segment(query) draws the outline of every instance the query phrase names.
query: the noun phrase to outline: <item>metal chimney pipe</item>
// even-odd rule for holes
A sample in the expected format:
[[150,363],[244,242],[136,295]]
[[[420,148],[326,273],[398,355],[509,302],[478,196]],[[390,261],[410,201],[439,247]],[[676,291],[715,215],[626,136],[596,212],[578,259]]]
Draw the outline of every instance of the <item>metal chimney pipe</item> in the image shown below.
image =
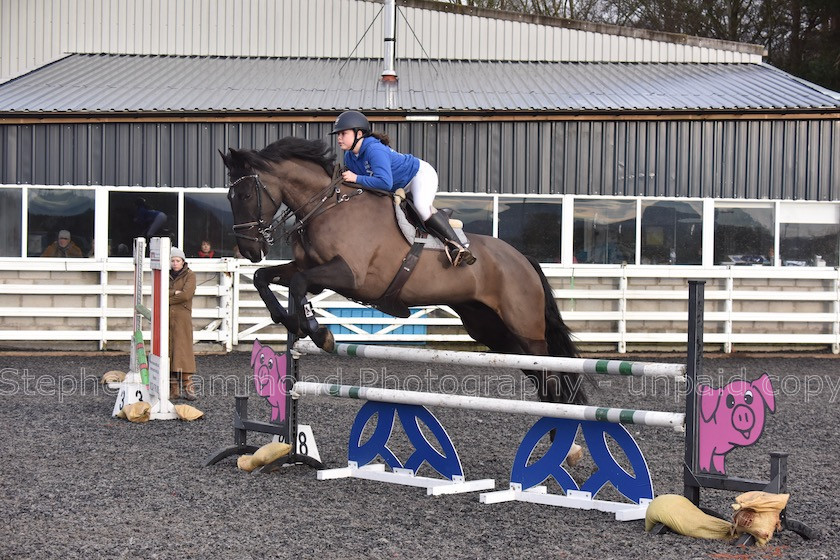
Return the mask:
[[384,11],[384,63],[385,67],[381,75],[383,82],[397,82],[397,75],[394,68],[395,60],[395,29],[396,13],[395,0],[385,0]]

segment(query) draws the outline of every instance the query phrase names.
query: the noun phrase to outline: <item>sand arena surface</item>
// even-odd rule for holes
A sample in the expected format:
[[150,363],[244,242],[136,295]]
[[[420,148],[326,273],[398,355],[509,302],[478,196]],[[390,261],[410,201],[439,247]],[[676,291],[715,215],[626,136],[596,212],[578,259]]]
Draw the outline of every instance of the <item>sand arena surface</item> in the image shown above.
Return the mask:
[[[619,523],[603,512],[560,509],[525,503],[479,504],[477,493],[429,498],[422,489],[355,480],[317,481],[314,470],[300,466],[265,475],[250,475],[237,469],[233,457],[206,469],[202,462],[213,451],[232,444],[233,394],[249,391],[251,418],[265,420],[270,415],[266,401],[255,395],[248,353],[198,357],[199,400],[194,404],[206,414],[199,422],[164,421],[136,424],[110,417],[116,394],[97,383],[104,371],[127,368],[128,356],[63,357],[0,356],[0,416],[3,459],[0,463],[0,558],[444,558],[677,558],[837,558],[840,550],[838,492],[840,485],[840,361],[833,359],[706,359],[704,373],[717,386],[738,375],[752,380],[766,371],[776,388],[776,413],[768,416],[764,434],[753,448],[735,450],[726,457],[728,471],[749,478],[767,478],[769,451],[789,451],[790,516],[821,530],[821,540],[805,541],[792,532],[778,533],[766,548],[742,551],[725,542],[696,540],[673,534],[653,538],[643,532],[642,521]],[[516,371],[324,357],[305,357],[303,372],[307,380],[374,384],[414,390],[439,390],[484,396],[534,399],[529,382]],[[455,442],[468,479],[495,478],[498,490],[506,486],[516,448],[534,418],[436,408],[434,412]],[[587,388],[591,404],[682,412],[684,403],[672,382],[598,376]],[[330,467],[345,466],[347,438],[359,401],[309,397],[301,403],[301,419],[312,426],[323,461]],[[656,494],[682,493],[683,436],[665,429],[630,426],[651,470]],[[703,505],[724,513],[731,512],[732,492],[703,491]],[[586,459],[570,473],[580,482],[594,470]],[[249,441],[260,446],[270,438],[254,433]],[[399,454],[406,443],[397,437],[392,448]],[[617,499],[609,491],[598,497]]]

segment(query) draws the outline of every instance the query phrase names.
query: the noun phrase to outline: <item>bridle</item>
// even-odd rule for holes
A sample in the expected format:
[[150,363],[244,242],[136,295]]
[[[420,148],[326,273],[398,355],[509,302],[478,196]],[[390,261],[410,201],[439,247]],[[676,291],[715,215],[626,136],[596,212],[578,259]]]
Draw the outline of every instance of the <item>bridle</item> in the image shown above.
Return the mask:
[[228,198],[232,201],[236,185],[246,179],[254,179],[254,188],[257,201],[256,217],[250,221],[233,225],[233,230],[236,237],[256,242],[260,241],[261,237],[245,235],[241,230],[250,230],[256,228],[258,233],[269,245],[273,245],[274,241],[274,233],[276,229],[281,222],[279,218],[274,219],[268,224],[263,218],[263,201],[262,196],[264,192],[273,205],[272,216],[282,204],[275,200],[261,181],[258,174],[243,176],[228,184]]
[[[326,188],[312,196],[296,210],[291,208],[287,205],[285,210],[278,216],[273,218],[270,223],[263,219],[263,194],[267,196],[273,206],[272,215],[276,213],[282,204],[274,199],[257,174],[243,176],[228,184],[229,191],[228,198],[232,200],[235,187],[242,181],[246,179],[253,179],[255,193],[257,200],[256,217],[250,221],[233,225],[233,230],[236,237],[251,241],[258,242],[263,238],[268,245],[273,245],[275,241],[274,235],[277,228],[286,222],[291,216],[295,215],[314,202],[319,202],[283,234],[286,239],[295,233],[303,230],[312,219],[343,202],[363,193],[363,189],[356,189],[353,193],[341,195],[341,188],[342,179],[340,166],[336,166],[332,180]],[[242,231],[256,229],[260,237],[247,235]],[[326,201],[335,194],[335,201],[325,206]]]

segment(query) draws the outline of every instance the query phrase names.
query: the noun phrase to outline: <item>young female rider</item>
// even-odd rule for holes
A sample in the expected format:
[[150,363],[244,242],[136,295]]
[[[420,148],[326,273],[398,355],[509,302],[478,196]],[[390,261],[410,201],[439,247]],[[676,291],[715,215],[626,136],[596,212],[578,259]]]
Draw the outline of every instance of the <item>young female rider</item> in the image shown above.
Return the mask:
[[356,111],[344,111],[336,120],[331,134],[337,135],[338,146],[345,151],[344,162],[347,169],[342,175],[345,181],[359,184],[363,186],[393,192],[400,187],[411,193],[416,210],[428,230],[436,235],[445,243],[450,262],[456,267],[461,263],[473,264],[476,260],[469,250],[461,245],[446,216],[433,208],[433,202],[438,189],[438,175],[430,164],[410,154],[401,154],[390,148],[386,136],[371,135],[369,120],[361,113]]

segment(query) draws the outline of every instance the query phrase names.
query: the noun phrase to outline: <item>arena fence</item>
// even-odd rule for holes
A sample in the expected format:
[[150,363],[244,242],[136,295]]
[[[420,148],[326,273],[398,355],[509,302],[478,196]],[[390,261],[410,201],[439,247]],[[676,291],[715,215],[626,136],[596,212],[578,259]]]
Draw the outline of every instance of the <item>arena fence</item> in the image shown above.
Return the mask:
[[[728,352],[744,349],[829,350],[840,354],[840,271],[832,268],[760,267],[625,266],[615,265],[561,267],[549,264],[542,267],[550,281],[562,313],[583,348],[620,352],[683,345],[686,326],[685,280],[702,277],[706,282],[705,343],[708,349]],[[27,260],[24,266],[19,259],[0,259],[0,348],[78,349],[89,350],[126,349],[132,333],[132,259],[111,258],[106,260],[60,259]],[[251,282],[257,265],[233,259],[192,259],[189,263],[199,278],[193,314],[195,341],[211,351],[245,348],[257,338],[266,342],[285,342],[285,329],[272,324]],[[470,341],[455,313],[447,305],[412,308],[412,316],[404,320],[389,317],[349,301],[327,290],[311,298],[320,324],[329,325],[340,342],[462,343]],[[285,305],[287,294],[285,288],[275,287],[279,300]]]

